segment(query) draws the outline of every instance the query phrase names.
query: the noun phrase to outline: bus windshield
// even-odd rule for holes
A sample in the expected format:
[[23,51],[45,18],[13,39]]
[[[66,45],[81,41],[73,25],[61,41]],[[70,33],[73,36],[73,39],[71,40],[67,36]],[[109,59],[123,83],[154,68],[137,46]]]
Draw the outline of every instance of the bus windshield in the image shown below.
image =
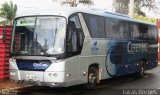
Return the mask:
[[66,26],[66,22],[65,18],[61,17],[47,16],[42,16],[38,17],[27,17],[17,18],[14,22],[14,27],[12,35],[11,48],[11,53],[21,55],[40,55],[44,56],[51,55],[56,55],[64,53],[65,50],[64,45],[65,31]]

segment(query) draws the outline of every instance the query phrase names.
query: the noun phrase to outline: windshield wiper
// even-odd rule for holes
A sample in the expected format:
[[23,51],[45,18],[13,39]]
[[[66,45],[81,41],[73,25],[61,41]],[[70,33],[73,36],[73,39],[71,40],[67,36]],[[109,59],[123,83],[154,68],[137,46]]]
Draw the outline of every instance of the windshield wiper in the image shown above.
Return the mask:
[[37,44],[35,45],[38,46],[43,53],[47,56],[50,56],[46,51],[39,43],[34,37],[33,40],[33,44]]
[[[37,46],[39,49],[40,47],[40,49],[46,56],[50,56],[46,51],[35,39],[34,37],[33,44],[37,45],[36,46],[32,45],[35,47]],[[20,51],[22,50],[22,46],[21,49],[20,47],[16,53],[15,52],[16,55],[20,53],[20,52],[26,52],[22,54],[27,54],[33,50],[25,51]]]

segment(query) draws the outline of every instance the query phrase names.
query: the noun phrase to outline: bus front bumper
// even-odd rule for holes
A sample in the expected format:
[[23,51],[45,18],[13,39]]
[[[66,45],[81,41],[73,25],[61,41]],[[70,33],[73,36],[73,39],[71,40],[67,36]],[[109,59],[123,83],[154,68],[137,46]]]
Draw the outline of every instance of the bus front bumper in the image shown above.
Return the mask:
[[16,83],[19,84],[28,85],[39,86],[43,86],[56,87],[66,87],[66,83],[64,82],[59,83],[51,82],[44,82],[38,81],[28,80],[30,81],[26,80],[11,80],[11,81]]
[[10,71],[10,80],[17,82],[15,83],[30,85],[44,86],[57,87],[66,87],[65,76],[65,72],[54,72],[38,71],[21,71],[15,70],[13,71],[14,70]]

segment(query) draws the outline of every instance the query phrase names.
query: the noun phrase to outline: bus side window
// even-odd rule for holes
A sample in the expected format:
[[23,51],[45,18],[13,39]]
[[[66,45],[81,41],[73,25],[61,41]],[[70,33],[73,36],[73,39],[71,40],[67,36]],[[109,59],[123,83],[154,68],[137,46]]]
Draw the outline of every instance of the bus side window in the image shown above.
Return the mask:
[[72,16],[69,20],[67,30],[67,53],[72,56],[73,55],[80,54],[82,49],[84,38],[84,37],[81,27],[79,20],[77,15]]
[[157,34],[158,36],[157,32],[158,34],[156,27],[154,26],[148,26],[148,39],[151,40],[157,40]]
[[140,31],[138,27],[138,26],[139,25],[134,23],[132,27],[133,27],[133,31],[132,36],[133,39],[139,39],[140,35]]

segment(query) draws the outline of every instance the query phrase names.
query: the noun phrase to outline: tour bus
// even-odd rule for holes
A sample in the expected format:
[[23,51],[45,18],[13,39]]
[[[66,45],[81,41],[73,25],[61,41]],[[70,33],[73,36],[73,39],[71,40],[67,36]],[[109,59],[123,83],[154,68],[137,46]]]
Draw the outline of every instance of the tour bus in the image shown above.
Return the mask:
[[145,71],[151,69],[155,68],[157,65],[157,52],[158,48],[157,41],[157,30],[156,25],[148,22],[133,19],[125,15],[114,13],[107,12],[102,10],[90,9],[68,8],[60,8],[50,11],[45,11],[19,16],[14,19],[13,29],[12,33],[11,42],[11,47],[10,51],[11,55],[10,62],[10,79],[16,82],[20,83],[31,84],[40,86],[61,87],[65,87],[82,84],[85,84],[87,88],[92,89],[102,80],[119,76],[130,74],[134,74],[138,76],[143,76]]

